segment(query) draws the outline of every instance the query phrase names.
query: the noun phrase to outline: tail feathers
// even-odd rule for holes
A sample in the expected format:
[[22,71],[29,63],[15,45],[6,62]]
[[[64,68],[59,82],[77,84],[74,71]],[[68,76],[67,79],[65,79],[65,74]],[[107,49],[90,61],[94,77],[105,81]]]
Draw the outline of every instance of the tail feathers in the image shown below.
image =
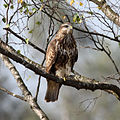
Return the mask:
[[59,90],[61,86],[61,84],[59,83],[54,82],[54,81],[49,80],[46,82],[48,82],[47,86],[47,90],[45,98],[46,102],[53,102],[57,100],[58,100]]

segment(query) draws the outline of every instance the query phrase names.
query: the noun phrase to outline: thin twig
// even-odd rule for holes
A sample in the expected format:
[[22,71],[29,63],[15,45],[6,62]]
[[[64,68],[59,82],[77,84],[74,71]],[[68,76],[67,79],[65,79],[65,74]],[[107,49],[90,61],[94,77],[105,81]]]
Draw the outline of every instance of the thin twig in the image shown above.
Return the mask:
[[27,100],[23,99],[25,98],[19,95],[17,95],[11,92],[5,88],[4,88],[0,86],[0,90],[12,96],[22,100],[25,101]]
[[[25,43],[26,43],[26,40],[22,37],[20,36],[9,28],[2,28],[8,31],[21,40]],[[45,51],[42,49],[38,47],[31,42],[29,40],[28,44],[32,46],[32,47],[36,49],[42,53],[45,54]]]

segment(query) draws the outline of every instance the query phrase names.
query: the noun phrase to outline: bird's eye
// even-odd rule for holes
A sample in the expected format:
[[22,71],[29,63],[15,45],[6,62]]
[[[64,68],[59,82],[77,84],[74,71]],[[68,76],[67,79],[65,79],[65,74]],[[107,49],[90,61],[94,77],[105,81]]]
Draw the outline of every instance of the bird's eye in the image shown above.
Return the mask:
[[64,27],[68,28],[70,26],[66,25]]

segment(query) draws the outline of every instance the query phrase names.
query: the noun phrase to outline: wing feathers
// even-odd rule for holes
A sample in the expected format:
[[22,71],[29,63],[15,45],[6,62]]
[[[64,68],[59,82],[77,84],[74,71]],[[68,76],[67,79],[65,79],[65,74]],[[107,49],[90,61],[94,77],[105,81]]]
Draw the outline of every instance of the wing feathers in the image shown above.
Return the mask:
[[52,41],[51,41],[48,47],[46,54],[46,72],[48,72],[49,74],[51,67],[52,69],[52,66],[55,62],[57,54],[56,47],[56,41],[54,40]]

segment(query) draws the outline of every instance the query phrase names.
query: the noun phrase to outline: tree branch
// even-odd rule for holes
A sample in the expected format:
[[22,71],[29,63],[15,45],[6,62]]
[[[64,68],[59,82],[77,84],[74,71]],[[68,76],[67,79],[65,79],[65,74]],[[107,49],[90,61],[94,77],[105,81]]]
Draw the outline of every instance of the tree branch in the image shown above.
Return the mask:
[[[15,67],[8,58],[9,57],[3,56],[5,55],[0,54],[0,56],[4,62],[5,64],[11,72],[15,79],[16,79],[18,86],[21,90],[23,95],[24,95],[24,101],[25,99],[27,103],[28,102],[31,107],[32,110],[37,114],[40,119],[41,120],[48,120],[47,116],[46,115],[39,106],[32,96],[32,95],[24,83],[19,73]],[[5,89],[1,89],[8,93],[12,95],[13,96],[15,95],[10,92],[5,90]],[[6,50],[8,48],[9,50],[13,49],[8,46],[6,46]],[[5,45],[4,42],[3,44]]]
[[106,2],[106,0],[88,0],[91,1],[98,5],[104,14],[112,21],[117,25],[120,26],[120,18],[119,14],[115,13],[111,8]]
[[99,82],[93,79],[88,78],[77,74],[75,75],[68,76],[65,81],[62,79],[52,75],[45,72],[44,67],[32,61],[26,57],[22,55],[17,53],[13,48],[7,45],[2,41],[0,39],[0,53],[1,53],[7,56],[13,60],[23,65],[27,68],[33,71],[37,74],[49,79],[55,81],[59,83],[62,83],[64,85],[70,86],[75,88],[79,90],[80,89],[86,89],[94,91],[95,90],[103,90],[107,92],[109,92],[114,95],[120,100],[120,88],[115,85],[106,83]]
[[[26,43],[26,40],[13,31],[9,28],[2,28],[7,31],[8,31],[21,40],[25,43]],[[35,49],[39,51],[44,54],[46,53],[44,50],[38,47],[31,42],[29,40],[28,44],[30,45]]]
[[[19,95],[17,95],[4,88],[0,86],[0,90],[14,97],[21,99],[21,100],[25,101],[27,100],[23,99],[25,98]],[[0,55],[1,55],[1,54],[0,53]]]
[[[73,27],[73,29],[81,32],[86,33],[93,35],[96,35],[94,36],[98,35],[98,36],[107,38],[108,40],[117,41],[115,42],[120,42],[120,40],[116,39],[106,35],[96,32],[92,32],[88,31],[90,32],[83,30],[85,29],[76,28],[78,27]],[[64,23],[62,21],[57,18],[56,18],[45,11],[43,10],[41,11],[49,17],[52,18],[57,21],[61,23]]]

